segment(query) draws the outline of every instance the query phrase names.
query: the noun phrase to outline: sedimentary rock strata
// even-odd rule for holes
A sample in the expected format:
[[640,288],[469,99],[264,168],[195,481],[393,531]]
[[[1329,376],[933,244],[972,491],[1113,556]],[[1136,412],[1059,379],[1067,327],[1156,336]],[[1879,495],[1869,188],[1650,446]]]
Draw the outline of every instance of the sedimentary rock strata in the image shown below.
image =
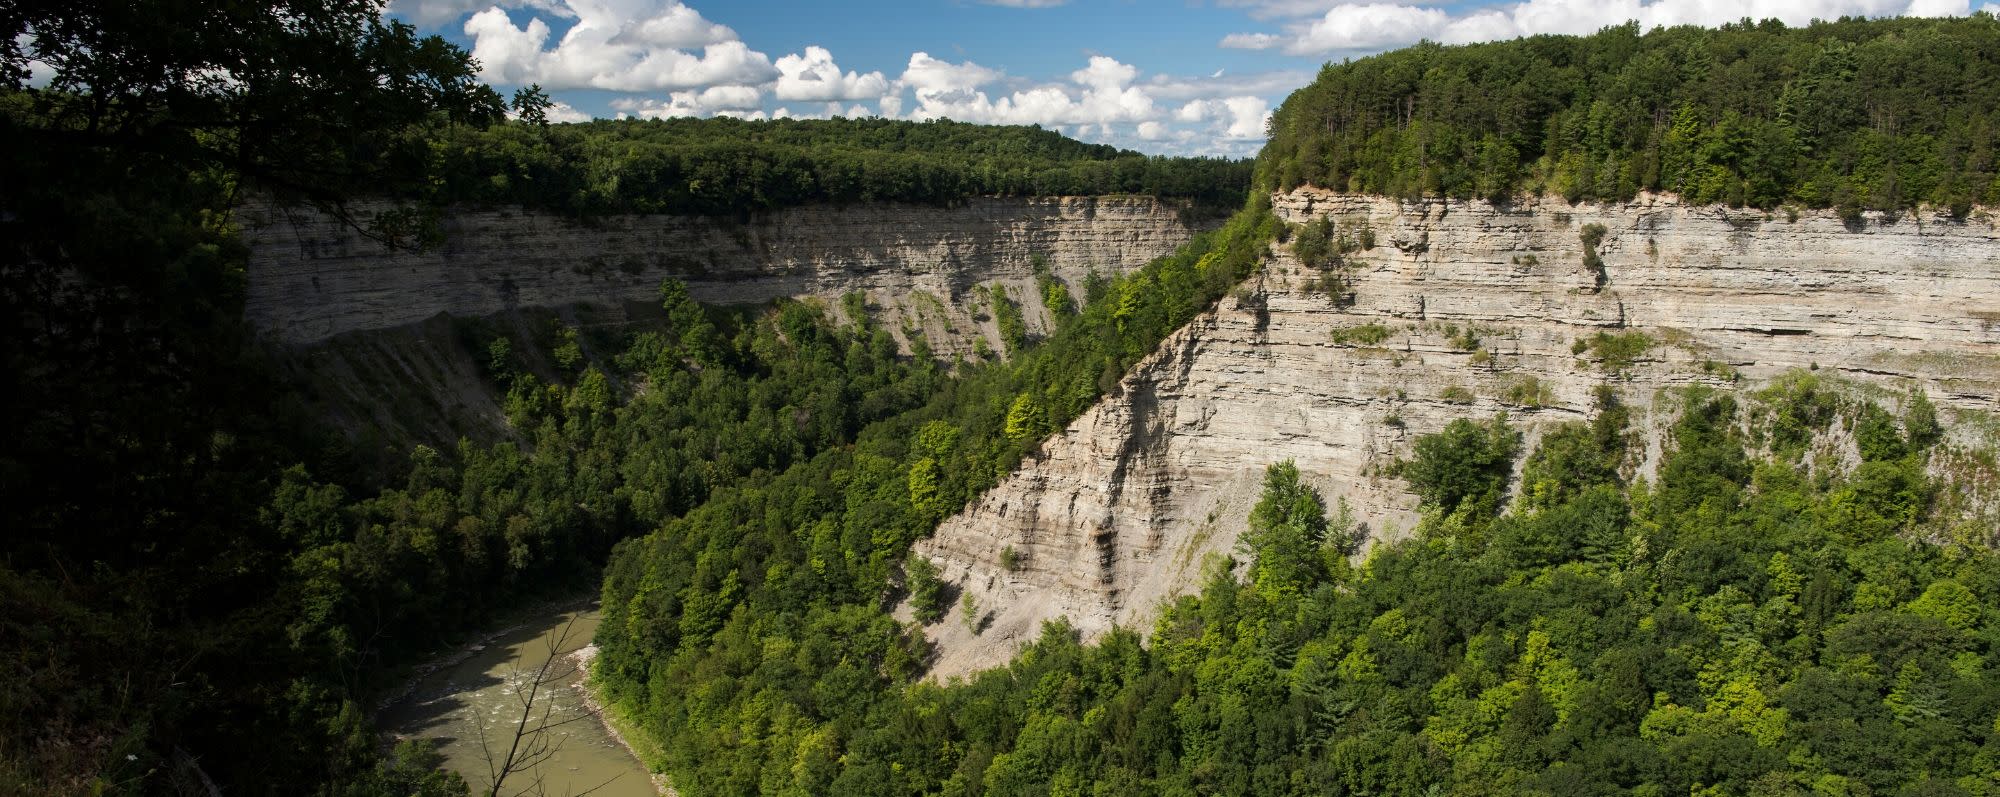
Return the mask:
[[[1088,635],[1119,625],[1147,629],[1162,599],[1198,588],[1205,560],[1232,551],[1268,464],[1289,458],[1379,538],[1412,528],[1416,500],[1382,470],[1420,436],[1460,417],[1484,418],[1504,410],[1533,437],[1548,423],[1588,418],[1597,385],[1609,384],[1637,411],[1643,444],[1630,466],[1640,474],[1657,465],[1670,388],[1695,383],[1742,390],[1798,368],[1900,394],[1917,385],[1948,411],[1995,411],[2000,393],[2000,228],[1983,212],[1961,220],[1934,211],[1847,222],[1830,213],[1692,208],[1658,196],[1611,206],[1430,201],[1413,203],[1308,190],[1275,197],[1277,214],[1293,223],[1330,215],[1350,238],[1375,240],[1337,272],[1306,269],[1282,250],[1245,289],[1170,338],[1108,397],[1045,444],[1031,461],[917,547],[992,616],[978,635],[955,617],[928,629],[940,647],[935,673],[948,677],[1001,663],[1046,620],[1065,615]],[[1644,332],[1653,345],[1629,365],[1608,362],[1577,343],[1598,333]],[[1599,269],[1585,264],[1585,225],[1603,225]],[[1015,570],[1001,566],[1001,551],[1012,548]]]
[[[520,208],[454,211],[443,219],[443,244],[422,252],[392,249],[328,215],[264,204],[245,208],[240,218],[253,251],[246,316],[262,337],[285,344],[310,344],[349,332],[398,328],[445,312],[458,317],[487,316],[517,308],[591,304],[612,308],[655,303],[660,282],[668,276],[686,282],[694,298],[714,304],[755,303],[779,297],[818,297],[838,310],[840,296],[865,292],[873,313],[906,346],[920,332],[938,356],[970,351],[981,335],[997,350],[999,341],[983,286],[1000,283],[1022,308],[1030,333],[1047,328],[1031,260],[1045,257],[1054,276],[1078,287],[1092,269],[1108,277],[1140,266],[1185,242],[1193,234],[1178,206],[1146,197],[986,198],[948,207],[890,204],[791,208],[746,221],[676,216],[616,216],[583,222]],[[361,207],[355,215],[362,217],[382,208]]]

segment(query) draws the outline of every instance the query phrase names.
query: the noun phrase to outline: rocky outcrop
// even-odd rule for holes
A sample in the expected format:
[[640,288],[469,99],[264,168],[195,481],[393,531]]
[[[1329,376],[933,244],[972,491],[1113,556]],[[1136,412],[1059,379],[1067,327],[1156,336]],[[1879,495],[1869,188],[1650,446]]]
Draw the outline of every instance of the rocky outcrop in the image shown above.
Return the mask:
[[[1437,201],[1414,203],[1303,190],[1274,198],[1276,213],[1291,223],[1331,215],[1345,234],[1377,244],[1351,255],[1344,286],[1328,295],[1328,278],[1282,253],[1238,293],[1173,336],[1123,380],[1118,391],[1045,443],[1027,464],[916,548],[991,615],[980,634],[954,617],[928,629],[940,651],[934,672],[943,678],[1002,663],[1047,620],[1065,615],[1089,636],[1117,625],[1147,629],[1161,600],[1198,587],[1206,559],[1232,551],[1268,464],[1291,458],[1329,497],[1345,501],[1376,539],[1392,537],[1414,527],[1416,499],[1381,471],[1419,436],[1460,417],[1484,418],[1504,409],[1534,437],[1548,423],[1587,418],[1597,386],[1609,383],[1638,413],[1644,448],[1631,465],[1642,472],[1656,465],[1675,386],[1747,387],[1795,369],[1811,369],[1894,398],[1919,385],[1950,415],[2000,411],[2000,228],[1984,213],[1959,221],[1937,213],[1867,218],[1853,225],[1825,212],[1786,213],[1685,206],[1659,196],[1610,207]],[[1607,362],[1577,342],[1601,332],[1644,332],[1653,345],[1628,366]],[[1603,225],[1596,268],[1586,265],[1586,225]]]
[[1031,260],[1046,257],[1055,277],[1079,287],[1089,271],[1114,276],[1171,251],[1193,234],[1178,206],[1146,197],[988,198],[973,198],[953,207],[889,204],[802,207],[777,211],[749,221],[669,216],[617,216],[581,223],[553,214],[518,209],[462,210],[445,216],[443,244],[423,253],[390,249],[326,214],[266,204],[247,207],[240,216],[252,254],[245,315],[265,339],[284,344],[311,344],[350,332],[401,327],[444,313],[459,317],[486,316],[524,307],[653,305],[663,278],[681,279],[697,299],[714,304],[755,303],[778,297],[820,297],[839,313],[841,295],[864,291],[875,315],[906,347],[919,332],[940,357],[970,350],[980,335],[997,351],[999,342],[988,300],[976,286],[1000,283],[1021,307],[1030,333],[1046,329]]

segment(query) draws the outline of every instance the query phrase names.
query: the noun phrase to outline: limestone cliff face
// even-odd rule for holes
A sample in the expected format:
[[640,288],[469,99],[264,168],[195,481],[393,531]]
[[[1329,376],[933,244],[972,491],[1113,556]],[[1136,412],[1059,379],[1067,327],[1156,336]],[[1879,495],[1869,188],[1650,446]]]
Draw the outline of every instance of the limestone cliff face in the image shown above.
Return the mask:
[[440,314],[485,316],[523,307],[651,305],[667,276],[685,281],[696,299],[713,303],[752,303],[779,297],[837,298],[852,291],[864,291],[879,320],[907,347],[911,333],[921,332],[940,357],[971,350],[975,336],[999,343],[981,286],[999,282],[1022,308],[1030,333],[1046,329],[1047,318],[1037,299],[1031,257],[1046,256],[1055,276],[1078,287],[1091,269],[1109,277],[1172,251],[1193,234],[1174,205],[1146,197],[1062,197],[1058,198],[975,198],[953,207],[883,204],[792,208],[747,222],[672,216],[618,216],[581,224],[552,214],[513,209],[454,212],[445,218],[443,246],[421,254],[387,249],[326,215],[265,205],[244,210],[245,237],[253,249],[246,314],[265,339],[285,344],[311,344],[346,333],[406,326]]
[[[1920,384],[1946,412],[2000,411],[2000,228],[1983,214],[1961,222],[1937,213],[1870,218],[1852,228],[1827,212],[1790,214],[1681,205],[1659,196],[1612,206],[1398,201],[1303,190],[1274,198],[1277,214],[1292,223],[1332,215],[1345,231],[1371,230],[1377,246],[1353,255],[1348,297],[1338,303],[1324,292],[1322,278],[1282,252],[1243,290],[1174,335],[1125,379],[1120,390],[1043,444],[1035,458],[916,548],[991,614],[991,625],[976,636],[955,616],[929,629],[941,652],[934,672],[947,677],[1002,663],[1047,620],[1066,615],[1088,636],[1118,625],[1148,630],[1161,599],[1198,588],[1205,558],[1233,550],[1268,463],[1291,458],[1332,500],[1344,499],[1377,540],[1414,527],[1416,501],[1400,481],[1378,475],[1418,437],[1461,417],[1485,418],[1505,408],[1533,439],[1549,423],[1587,418],[1596,386],[1609,383],[1637,410],[1644,446],[1630,465],[1639,473],[1655,467],[1674,386],[1750,387],[1790,370],[1815,368],[1838,381],[1888,388],[1890,399]],[[1575,342],[1622,325],[1645,333],[1657,344],[1617,376]],[[1583,230],[1600,224],[1603,281],[1586,263]],[[999,565],[1009,547],[1017,569]]]

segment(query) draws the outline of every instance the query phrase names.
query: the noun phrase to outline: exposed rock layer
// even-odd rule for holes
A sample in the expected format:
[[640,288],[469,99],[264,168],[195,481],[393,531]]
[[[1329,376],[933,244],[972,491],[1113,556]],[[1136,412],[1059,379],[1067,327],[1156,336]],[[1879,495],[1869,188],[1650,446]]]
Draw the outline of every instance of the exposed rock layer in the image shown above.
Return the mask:
[[[1328,298],[1321,275],[1282,253],[1244,290],[1173,336],[1108,398],[1043,445],[1038,456],[917,547],[992,616],[977,636],[955,617],[929,629],[940,648],[939,677],[1001,664],[1047,620],[1065,615],[1089,636],[1117,625],[1147,629],[1162,599],[1197,588],[1205,558],[1232,550],[1269,463],[1290,458],[1333,499],[1344,499],[1377,538],[1414,526],[1415,497],[1379,471],[1420,436],[1461,417],[1484,418],[1504,408],[1534,436],[1547,423],[1586,418],[1596,385],[1610,382],[1639,412],[1645,445],[1632,465],[1646,472],[1660,459],[1661,388],[1697,383],[1748,386],[1801,367],[1901,391],[1919,384],[1944,408],[1992,412],[2000,391],[2000,228],[1985,214],[1958,221],[1936,213],[1870,218],[1852,228],[1825,211],[1791,214],[1685,206],[1658,196],[1618,206],[1412,202],[1303,190],[1274,198],[1277,214],[1292,223],[1330,214],[1350,236],[1370,229],[1378,245],[1351,256],[1351,305]],[[1657,344],[1620,376],[1572,348],[1577,340],[1622,325],[1646,332]],[[1586,266],[1581,232],[1585,224],[1603,224],[1603,282]],[[1383,327],[1380,341],[1350,331],[1342,344],[1333,333],[1373,323]],[[999,565],[1011,547],[1016,570]]]
[[1192,235],[1177,206],[1146,197],[1062,197],[1054,198],[975,198],[953,207],[889,204],[802,207],[778,211],[750,222],[671,216],[615,216],[583,224],[552,214],[513,209],[453,212],[444,219],[444,245],[423,253],[390,249],[325,214],[263,205],[244,209],[245,236],[253,251],[246,316],[268,341],[306,345],[349,332],[400,327],[443,313],[459,317],[487,316],[518,308],[591,304],[614,308],[656,302],[658,284],[669,276],[686,282],[695,298],[710,303],[754,303],[778,297],[837,298],[863,290],[880,319],[907,348],[910,331],[921,332],[940,357],[971,350],[975,335],[999,343],[980,285],[1002,284],[1022,308],[1030,333],[1046,328],[1030,259],[1045,256],[1055,276],[1078,287],[1091,269],[1110,277],[1168,253]]

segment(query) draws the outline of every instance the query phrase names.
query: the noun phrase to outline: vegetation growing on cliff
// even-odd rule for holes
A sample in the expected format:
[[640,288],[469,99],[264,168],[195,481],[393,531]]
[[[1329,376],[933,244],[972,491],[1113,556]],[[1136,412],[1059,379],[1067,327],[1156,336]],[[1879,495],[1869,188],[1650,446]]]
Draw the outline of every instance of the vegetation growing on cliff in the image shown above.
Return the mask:
[[1277,110],[1259,164],[1258,187],[1285,191],[1303,184],[1404,197],[1504,198],[1535,194],[1578,200],[1622,201],[1644,190],[1675,192],[1689,201],[1773,208],[1784,203],[1838,208],[1856,219],[1862,209],[1897,210],[1928,202],[1964,214],[1975,204],[2000,204],[2000,165],[2000,22],[1985,12],[1961,19],[1845,19],[1792,29],[1774,20],[1713,28],[1679,27],[1643,32],[1633,23],[1586,36],[1538,36],[1503,42],[1448,47],[1429,43],[1324,67],[1313,85],[1296,92]]

